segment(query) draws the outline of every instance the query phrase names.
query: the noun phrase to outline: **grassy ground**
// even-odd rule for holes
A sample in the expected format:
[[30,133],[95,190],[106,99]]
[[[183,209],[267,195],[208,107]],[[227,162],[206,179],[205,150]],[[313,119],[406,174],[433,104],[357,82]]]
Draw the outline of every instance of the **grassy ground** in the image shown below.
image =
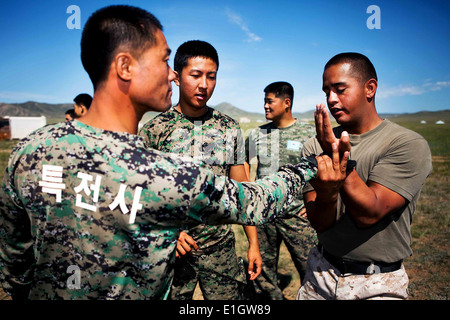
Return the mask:
[[[429,143],[433,154],[433,171],[425,184],[413,219],[412,230],[412,247],[414,254],[405,261],[405,266],[410,278],[410,299],[417,300],[448,300],[450,292],[450,279],[449,254],[450,250],[449,215],[450,208],[448,198],[450,191],[449,183],[450,165],[450,126],[447,120],[445,125],[428,124],[423,126],[417,122],[403,121],[399,119],[398,123],[419,133],[425,137]],[[279,262],[280,285],[283,289],[287,299],[295,299],[300,283],[299,276],[293,265],[285,246],[282,245]],[[0,177],[2,178],[9,154],[16,141],[0,141]],[[237,250],[239,255],[246,259],[247,246],[245,236],[240,226],[234,226],[237,240]],[[257,124],[244,125],[242,130],[246,131]],[[7,295],[0,289],[0,299],[8,299]],[[201,294],[197,292],[195,299],[201,299]]]

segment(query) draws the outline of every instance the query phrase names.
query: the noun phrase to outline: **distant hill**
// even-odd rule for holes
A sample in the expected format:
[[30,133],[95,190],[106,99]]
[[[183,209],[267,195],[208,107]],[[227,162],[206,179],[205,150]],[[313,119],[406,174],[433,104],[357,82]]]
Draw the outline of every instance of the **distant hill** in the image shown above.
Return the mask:
[[[0,117],[11,116],[43,116],[47,117],[48,121],[59,121],[64,119],[65,112],[69,109],[73,108],[73,103],[57,104],[50,104],[31,101],[23,103],[0,103]],[[450,122],[450,110],[445,110],[441,111],[425,111],[414,113],[392,114],[381,114],[382,118],[387,118],[396,121],[422,121],[433,122],[441,120],[447,123]],[[236,107],[229,103],[224,102],[212,107],[228,115],[238,121],[245,121],[245,119],[252,121],[265,120],[264,113],[249,112]],[[306,112],[293,114],[295,118],[305,120],[312,120],[314,117],[314,109]],[[153,112],[149,112],[144,115],[143,121],[146,121],[154,117],[157,113]]]
[[44,116],[48,119],[64,119],[65,113],[67,110],[73,108],[73,103],[61,104],[50,104],[30,101],[23,103],[14,103],[10,104],[6,103],[0,103],[0,117],[9,116],[18,116],[27,117]]
[[450,110],[444,110],[440,111],[423,111],[415,113],[391,114],[383,114],[379,115],[383,118],[386,118],[396,122],[411,121],[424,121],[428,122],[433,123],[439,120],[443,121],[446,123],[450,123]]

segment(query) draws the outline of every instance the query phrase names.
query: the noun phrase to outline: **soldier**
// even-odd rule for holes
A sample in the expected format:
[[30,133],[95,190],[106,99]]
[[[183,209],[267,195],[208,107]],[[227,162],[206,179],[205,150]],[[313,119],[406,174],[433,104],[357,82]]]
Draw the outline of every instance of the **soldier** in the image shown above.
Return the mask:
[[89,109],[92,102],[92,98],[89,94],[83,93],[81,93],[74,98],[74,109],[75,115],[77,118],[82,116],[86,114]]
[[65,121],[70,121],[78,117],[76,115],[74,109],[70,109],[66,111],[65,116]]
[[[275,82],[268,85],[264,90],[265,94],[264,105],[266,119],[272,122],[253,129],[246,140],[246,160],[251,163],[256,157],[256,178],[259,179],[272,174],[276,172],[280,166],[295,163],[301,160],[300,153],[304,142],[316,134],[314,125],[301,122],[293,117],[292,110],[294,91],[292,85],[286,82]],[[257,291],[260,291],[260,296],[265,299],[280,300],[285,299],[282,290],[278,285],[277,266],[281,242],[284,241],[302,281],[305,274],[307,257],[310,250],[317,243],[317,236],[315,231],[310,225],[306,217],[306,212],[300,195],[291,205],[284,216],[262,226],[257,227],[259,244],[263,259],[262,272],[261,276],[256,279]]]
[[328,107],[339,126],[332,129],[329,115],[323,104],[318,104],[315,117],[318,135],[305,143],[302,154],[329,153],[337,137],[348,136],[352,145],[351,158],[357,165],[349,165],[347,174],[337,171],[326,161],[318,160],[320,175],[305,188],[304,197],[308,218],[318,234],[319,245],[310,251],[306,275],[298,294],[299,299],[407,299],[408,278],[403,265],[403,259],[413,254],[410,247],[411,239],[410,226],[421,189],[432,168],[431,155],[427,141],[418,134],[380,117],[376,110],[375,99],[378,83],[376,71],[371,61],[365,55],[349,52],[336,55],[326,63],[323,73],[323,90],[326,94]]
[[[162,151],[184,154],[202,160],[215,174],[227,176],[237,181],[248,181],[244,164],[244,146],[240,126],[234,119],[208,106],[207,103],[211,97],[215,88],[219,63],[217,51],[210,43],[194,40],[185,42],[178,48],[174,58],[175,80],[180,92],[178,105],[160,114],[145,124],[140,133],[144,138],[149,147]],[[246,279],[242,258],[237,257],[235,247],[235,238],[231,225],[200,225],[181,232],[177,245],[177,260],[175,266],[175,275],[171,293],[171,299],[191,299],[198,282],[205,300],[240,300],[244,298],[243,290]],[[248,252],[250,280],[254,280],[259,275],[261,268],[261,260],[255,226],[244,226],[249,242]]]
[[[260,224],[281,213],[294,197],[300,193],[302,185],[316,175],[317,169],[313,157],[283,168],[274,176],[252,183],[239,183],[225,177],[215,175],[196,160],[146,149],[142,138],[136,135],[139,121],[146,111],[166,111],[171,105],[171,82],[175,76],[167,63],[170,53],[159,21],[151,14],[141,9],[128,6],[110,6],[95,12],[87,21],[82,34],[81,47],[82,62],[94,85],[94,97],[89,112],[82,119],[47,126],[35,132],[20,142],[12,151],[0,190],[0,266],[2,287],[16,299],[165,299],[171,284],[175,249],[181,226],[185,225],[234,223],[247,224]],[[344,154],[339,166],[344,171],[347,159]]]

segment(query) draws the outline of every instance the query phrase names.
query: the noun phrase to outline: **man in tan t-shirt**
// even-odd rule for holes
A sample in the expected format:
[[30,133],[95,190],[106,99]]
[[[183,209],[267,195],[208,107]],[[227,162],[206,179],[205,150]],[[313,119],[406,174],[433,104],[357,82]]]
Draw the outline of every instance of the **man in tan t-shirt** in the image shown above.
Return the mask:
[[328,108],[340,126],[332,130],[329,116],[324,105],[318,105],[315,117],[317,136],[305,143],[302,155],[330,153],[334,143],[338,144],[337,138],[348,135],[351,143],[350,159],[356,162],[356,168],[349,165],[346,175],[342,175],[331,160],[318,159],[319,170],[325,168],[314,181],[303,189],[308,218],[318,234],[319,245],[310,252],[305,280],[298,294],[298,299],[368,299],[407,298],[408,278],[401,261],[412,254],[411,247],[410,224],[423,183],[431,171],[431,154],[427,142],[418,134],[379,117],[375,107],[375,95],[378,83],[375,69],[368,58],[358,53],[343,53],[332,58],[325,66],[323,76],[323,90],[326,94]]

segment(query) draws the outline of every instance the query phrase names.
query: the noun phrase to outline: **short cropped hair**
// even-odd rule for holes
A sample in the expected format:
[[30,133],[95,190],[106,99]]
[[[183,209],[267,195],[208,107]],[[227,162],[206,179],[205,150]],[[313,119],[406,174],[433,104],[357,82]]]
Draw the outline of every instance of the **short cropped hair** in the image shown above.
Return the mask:
[[162,30],[162,26],[158,19],[148,12],[142,9],[135,7],[123,5],[115,5],[103,8],[93,13],[85,24],[82,35],[81,44],[81,57],[82,63],[92,82],[95,90],[106,79],[109,69],[111,63],[118,50],[128,50],[135,58],[139,58],[144,51],[156,44],[155,31]]
[[285,98],[289,98],[291,101],[291,108],[292,108],[294,96],[294,91],[293,87],[290,83],[281,81],[277,82],[272,83],[265,87],[264,92],[267,93],[272,93],[278,98],[280,97]]
[[72,119],[77,118],[77,114],[76,116],[74,109],[70,109],[66,111],[65,114],[65,115],[69,115]]
[[192,40],[186,42],[179,46],[175,55],[174,62],[174,71],[181,73],[184,67],[186,67],[190,58],[199,57],[209,58],[213,60],[216,64],[218,71],[219,65],[219,60],[218,55],[216,49],[212,45],[207,42],[199,40]]
[[359,53],[353,52],[344,52],[336,55],[328,61],[324,68],[324,71],[331,66],[343,63],[349,63],[351,66],[351,74],[356,78],[363,84],[372,79],[378,80],[376,71],[371,61],[365,56]]
[[92,101],[92,97],[89,94],[83,93],[76,96],[73,101],[78,105],[82,106],[81,105],[86,107],[86,109],[89,109]]

